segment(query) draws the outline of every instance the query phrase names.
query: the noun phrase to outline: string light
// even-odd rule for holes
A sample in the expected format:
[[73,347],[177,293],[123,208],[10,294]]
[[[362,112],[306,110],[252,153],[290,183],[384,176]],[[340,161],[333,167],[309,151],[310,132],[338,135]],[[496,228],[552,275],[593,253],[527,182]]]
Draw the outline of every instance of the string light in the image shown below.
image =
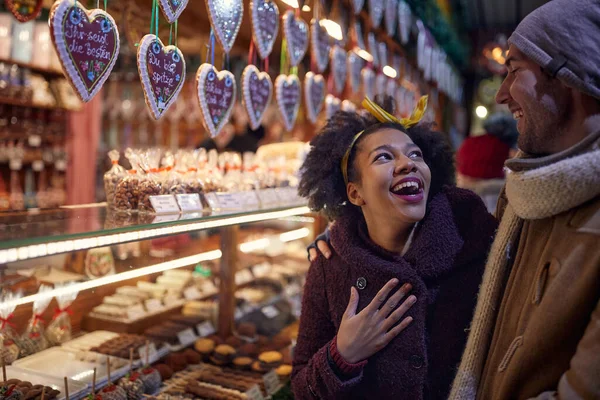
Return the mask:
[[341,27],[338,23],[329,19],[324,19],[320,21],[321,26],[326,29],[328,34],[333,38],[337,40],[343,40],[343,35]]
[[388,65],[385,65],[382,70],[384,74],[390,78],[395,79],[397,76],[397,71],[392,67]]

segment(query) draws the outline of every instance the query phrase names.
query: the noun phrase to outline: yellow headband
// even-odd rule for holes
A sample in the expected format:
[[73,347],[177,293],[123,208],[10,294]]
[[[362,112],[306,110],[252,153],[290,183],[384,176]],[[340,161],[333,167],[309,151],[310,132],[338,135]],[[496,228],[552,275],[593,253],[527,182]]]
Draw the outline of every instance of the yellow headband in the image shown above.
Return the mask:
[[[412,127],[420,122],[424,115],[427,107],[428,97],[427,95],[421,97],[410,116],[411,117],[399,119],[388,113],[373,101],[367,97],[363,101],[361,105],[381,123],[385,123],[387,122],[400,124],[407,129]],[[348,163],[351,152],[354,146],[360,137],[364,132],[364,130],[355,135],[341,161],[341,168],[346,186],[348,183]]]

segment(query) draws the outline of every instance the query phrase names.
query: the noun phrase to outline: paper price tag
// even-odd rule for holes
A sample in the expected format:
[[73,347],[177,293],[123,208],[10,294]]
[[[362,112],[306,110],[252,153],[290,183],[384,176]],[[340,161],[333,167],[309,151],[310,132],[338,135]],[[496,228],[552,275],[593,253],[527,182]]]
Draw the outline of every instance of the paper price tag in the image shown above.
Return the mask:
[[140,319],[138,318],[143,318],[146,314],[146,312],[141,304],[137,304],[127,309],[127,313],[128,319],[133,320]]
[[202,297],[202,294],[195,285],[190,287],[186,288],[183,293],[186,300],[194,300],[199,298]]
[[178,220],[181,216],[178,214],[165,214],[163,215],[156,215],[152,222],[154,224],[159,223],[170,222]]
[[265,385],[265,388],[269,396],[275,393],[276,393],[280,386],[280,381],[278,376],[275,372],[274,370],[273,370],[263,376],[263,380]]
[[185,347],[195,342],[197,338],[192,329],[193,328],[189,328],[182,331],[177,334],[180,344]]
[[163,308],[163,306],[160,300],[158,299],[147,299],[149,300],[145,300],[145,305],[146,309],[148,312],[152,312],[157,311]]
[[[149,363],[153,363],[158,358],[157,351],[155,344],[151,341],[148,347],[148,359]],[[143,346],[138,349],[138,353],[140,358],[144,364],[145,363],[146,357],[146,346]]]
[[270,305],[262,308],[261,311],[267,318],[271,319],[276,317],[280,314],[279,310],[275,307],[271,305]]
[[177,194],[176,196],[177,202],[181,211],[185,213],[188,212],[195,212],[202,211],[203,207],[201,203],[200,198],[198,193],[194,193],[192,194]]
[[270,207],[272,207],[278,205],[280,201],[277,195],[277,194],[276,190],[271,188],[272,189],[267,189],[259,190],[257,193],[263,208]]
[[246,192],[242,192],[241,191],[240,196],[242,196],[244,201],[245,209],[250,210],[255,210],[260,209],[260,204],[259,199],[254,191],[248,191]]
[[209,336],[215,333],[216,331],[214,327],[211,322],[207,321],[197,325],[197,330],[200,336],[203,337]]
[[244,193],[217,193],[218,201],[221,209],[230,210],[241,210],[245,208]]
[[258,385],[254,385],[253,387],[246,392],[245,393],[249,400],[264,400],[264,397]]
[[207,193],[204,195],[207,202],[210,208],[214,210],[215,209],[219,209],[220,207],[218,198],[216,194],[217,193],[212,192],[211,193]]
[[150,196],[149,199],[154,210],[156,214],[178,214],[180,211],[176,200],[173,195],[159,195],[157,196]]

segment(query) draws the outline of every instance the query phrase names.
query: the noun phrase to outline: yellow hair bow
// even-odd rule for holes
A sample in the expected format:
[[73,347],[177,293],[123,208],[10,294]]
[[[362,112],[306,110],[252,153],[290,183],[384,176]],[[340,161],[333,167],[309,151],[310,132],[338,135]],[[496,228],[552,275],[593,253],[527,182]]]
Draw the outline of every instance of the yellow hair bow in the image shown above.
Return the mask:
[[[408,118],[399,119],[387,112],[377,104],[367,97],[363,101],[361,105],[381,123],[387,122],[400,124],[408,129],[419,123],[423,117],[427,108],[428,96],[426,95],[420,98],[417,104]],[[355,135],[341,161],[341,168],[346,186],[348,183],[348,163],[351,152],[354,146],[360,137],[364,132],[364,130]]]

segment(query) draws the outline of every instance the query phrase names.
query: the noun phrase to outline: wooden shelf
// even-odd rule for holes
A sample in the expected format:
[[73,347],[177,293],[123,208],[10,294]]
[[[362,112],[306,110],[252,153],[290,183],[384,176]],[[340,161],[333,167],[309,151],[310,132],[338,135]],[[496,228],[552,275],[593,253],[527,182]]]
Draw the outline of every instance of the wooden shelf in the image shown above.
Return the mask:
[[12,65],[16,65],[22,68],[25,68],[30,70],[33,72],[37,73],[51,77],[64,77],[64,74],[62,70],[58,70],[49,68],[45,68],[33,65],[34,64],[24,63],[7,59],[0,59],[0,63],[4,63]]
[[4,104],[14,106],[20,106],[32,108],[51,110],[59,109],[69,111],[77,111],[77,110],[64,107],[56,105],[52,106],[44,105],[39,105],[34,103],[30,101],[24,101],[9,97],[0,96],[0,104]]

